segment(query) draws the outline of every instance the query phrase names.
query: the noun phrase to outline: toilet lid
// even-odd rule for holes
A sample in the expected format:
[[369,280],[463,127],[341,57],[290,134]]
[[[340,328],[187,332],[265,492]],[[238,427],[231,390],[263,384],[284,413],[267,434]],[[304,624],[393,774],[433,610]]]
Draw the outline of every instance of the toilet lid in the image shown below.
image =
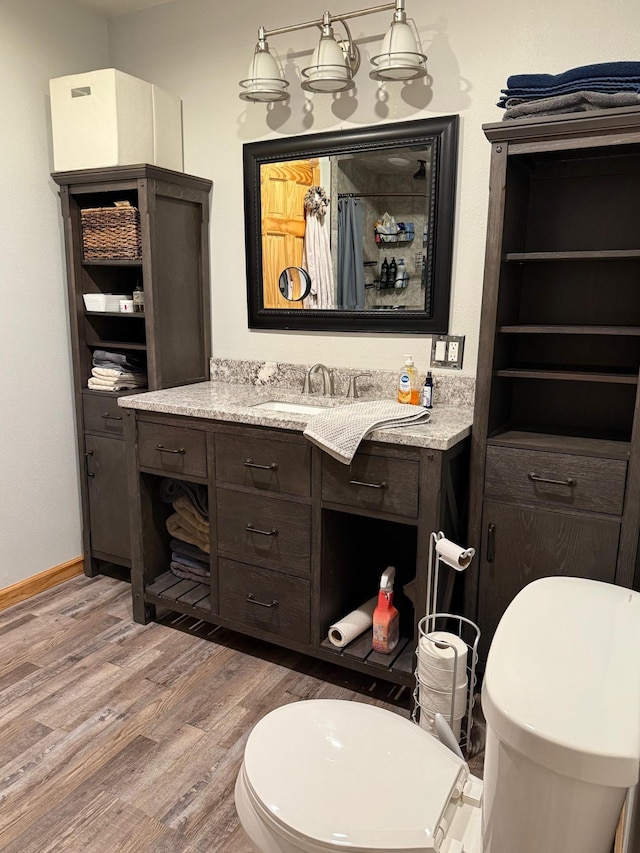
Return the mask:
[[308,700],[280,707],[267,715],[256,725],[247,742],[244,759],[245,777],[250,793],[274,823],[320,845],[347,847],[353,850],[386,851],[414,849],[422,851],[437,850],[432,842],[457,781],[464,780],[468,772],[465,763],[433,737],[409,721],[389,711],[355,702],[335,700]]

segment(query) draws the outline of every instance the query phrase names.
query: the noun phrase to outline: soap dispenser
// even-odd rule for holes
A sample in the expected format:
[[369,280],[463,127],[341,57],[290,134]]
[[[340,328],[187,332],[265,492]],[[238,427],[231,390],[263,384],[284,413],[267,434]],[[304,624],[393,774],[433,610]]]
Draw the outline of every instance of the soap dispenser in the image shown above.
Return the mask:
[[412,355],[405,355],[406,361],[404,366],[399,375],[397,399],[399,403],[418,405],[419,401],[418,373],[415,367]]

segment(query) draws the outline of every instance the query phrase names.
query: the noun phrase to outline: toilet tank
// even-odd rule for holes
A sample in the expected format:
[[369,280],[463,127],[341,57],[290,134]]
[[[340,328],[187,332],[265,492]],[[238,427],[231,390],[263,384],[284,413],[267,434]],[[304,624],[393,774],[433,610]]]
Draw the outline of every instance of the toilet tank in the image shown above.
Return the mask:
[[496,632],[489,652],[482,693],[482,704],[487,723],[483,825],[484,853],[501,853],[509,849],[525,853],[609,853],[627,789],[637,783],[640,763],[640,594],[621,587],[579,578],[553,577],[537,580],[523,589],[506,610]]

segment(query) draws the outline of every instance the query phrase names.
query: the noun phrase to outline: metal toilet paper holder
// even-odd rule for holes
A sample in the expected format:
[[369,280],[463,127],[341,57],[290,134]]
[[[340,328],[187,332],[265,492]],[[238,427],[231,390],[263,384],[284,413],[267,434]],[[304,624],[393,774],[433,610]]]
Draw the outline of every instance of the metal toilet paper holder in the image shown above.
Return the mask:
[[[425,714],[429,723],[430,716],[424,704],[424,693],[421,700],[421,689],[430,688],[420,677],[420,649],[431,643],[441,650],[451,649],[453,654],[449,658],[453,666],[442,671],[451,672],[451,689],[444,692],[449,698],[449,724],[454,730],[459,704],[456,700],[457,688],[461,680],[460,669],[464,666],[466,673],[466,694],[462,718],[463,727],[458,738],[460,747],[464,751],[470,742],[475,689],[477,682],[476,672],[480,631],[477,625],[465,617],[447,612],[436,612],[441,562],[458,572],[466,569],[475,555],[474,548],[464,549],[447,539],[442,531],[431,533],[430,539],[427,581],[427,614],[418,622],[418,644],[416,650],[415,688],[413,694],[412,720],[433,733],[432,725],[425,725]],[[455,575],[451,572],[448,577],[443,600],[445,607],[450,607]],[[464,655],[459,643],[450,642],[441,636],[442,632],[451,634],[466,646],[465,662],[460,659]],[[443,695],[443,703],[447,706],[447,696]],[[432,695],[441,691],[432,690]]]

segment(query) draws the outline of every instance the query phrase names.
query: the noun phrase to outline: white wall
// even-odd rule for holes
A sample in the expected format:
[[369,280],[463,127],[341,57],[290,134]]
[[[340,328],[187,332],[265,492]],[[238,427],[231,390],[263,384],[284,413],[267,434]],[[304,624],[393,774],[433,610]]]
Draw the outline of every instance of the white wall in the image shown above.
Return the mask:
[[[247,327],[244,260],[241,143],[266,138],[454,113],[461,114],[461,140],[451,323],[451,333],[466,335],[464,374],[475,374],[482,282],[488,186],[489,147],[480,125],[501,120],[502,112],[494,105],[509,74],[528,72],[556,73],[586,63],[637,58],[640,39],[640,4],[635,0],[582,0],[478,3],[474,0],[407,0],[407,10],[418,25],[433,82],[431,91],[424,84],[380,86],[368,78],[367,57],[375,53],[392,17],[388,11],[350,21],[352,32],[360,46],[363,60],[354,97],[311,96],[308,100],[296,82],[296,69],[308,64],[317,36],[314,29],[272,37],[269,45],[283,57],[292,95],[290,104],[272,109],[238,100],[238,81],[246,76],[260,24],[271,29],[320,17],[327,6],[316,0],[214,3],[209,0],[180,0],[110,22],[110,53],[116,67],[162,85],[184,99],[186,171],[214,179],[212,226],[213,347],[215,356],[303,362],[320,360],[333,365],[396,369],[403,363],[402,353],[412,352],[421,371],[427,368],[431,341],[419,336],[249,331]],[[335,13],[374,5],[355,2],[328,4]]]
[[2,425],[0,435],[1,482],[0,493],[0,589],[82,554],[79,498],[65,282],[57,188],[49,177],[52,167],[48,94],[49,78],[108,63],[106,21],[65,0],[2,0],[0,7],[0,67],[2,118],[0,133],[0,165],[3,197],[0,206],[0,321]]

